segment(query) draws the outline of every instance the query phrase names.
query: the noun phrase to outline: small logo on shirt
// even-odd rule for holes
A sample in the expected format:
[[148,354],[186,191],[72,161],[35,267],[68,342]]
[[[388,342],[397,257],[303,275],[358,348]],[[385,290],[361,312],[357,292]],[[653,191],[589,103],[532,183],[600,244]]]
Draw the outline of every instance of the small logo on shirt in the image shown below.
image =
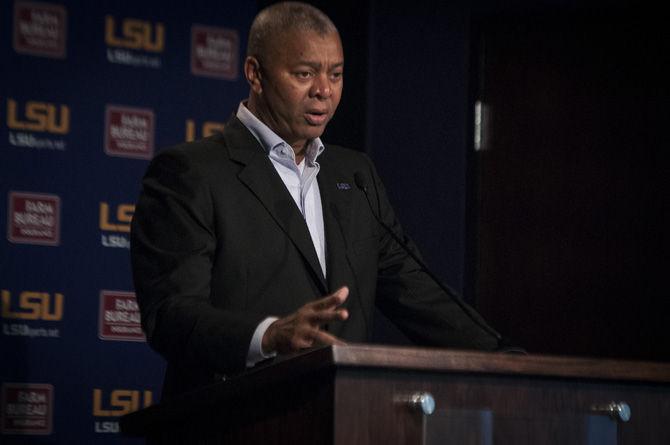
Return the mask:
[[349,183],[339,182],[336,184],[338,190],[349,190],[351,189],[351,185]]

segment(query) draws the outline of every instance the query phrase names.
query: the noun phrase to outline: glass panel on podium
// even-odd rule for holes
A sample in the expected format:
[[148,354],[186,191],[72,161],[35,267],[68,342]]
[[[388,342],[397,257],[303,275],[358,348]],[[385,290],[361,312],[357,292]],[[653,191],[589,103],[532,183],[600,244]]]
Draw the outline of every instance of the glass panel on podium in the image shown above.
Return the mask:
[[508,444],[525,445],[547,444],[552,445],[617,445],[617,422],[608,416],[591,414],[555,415],[539,413],[519,413],[514,415],[494,413],[490,410],[441,409],[424,418],[424,445],[504,445]]

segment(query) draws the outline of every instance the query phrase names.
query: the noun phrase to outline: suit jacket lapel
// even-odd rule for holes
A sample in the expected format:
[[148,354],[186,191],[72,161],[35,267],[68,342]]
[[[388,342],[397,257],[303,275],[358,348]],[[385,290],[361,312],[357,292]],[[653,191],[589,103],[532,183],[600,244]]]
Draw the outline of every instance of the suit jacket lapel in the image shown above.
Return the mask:
[[351,207],[348,203],[352,190],[337,188],[343,187],[347,184],[333,168],[326,161],[322,166],[318,176],[319,190],[321,195],[324,223],[325,237],[327,241],[327,262],[328,288],[331,293],[344,285],[349,285],[350,276],[346,258],[346,241],[344,237],[344,228],[348,227],[349,215]]
[[227,124],[224,135],[231,159],[245,165],[238,175],[239,180],[246,185],[257,198],[291,240],[304,257],[321,288],[326,292],[327,286],[306,224],[303,217],[275,169],[258,142],[236,117]]
[[[324,227],[327,243],[327,264],[328,288],[330,293],[345,285],[350,288],[350,295],[343,307],[349,308],[357,304],[358,298],[356,285],[347,256],[347,242],[346,235],[352,209],[351,202],[354,191],[353,178],[349,178],[329,163],[326,153],[324,153],[318,180],[322,203],[324,220]],[[328,331],[337,336],[341,336],[344,326],[344,322],[333,322],[328,325]]]

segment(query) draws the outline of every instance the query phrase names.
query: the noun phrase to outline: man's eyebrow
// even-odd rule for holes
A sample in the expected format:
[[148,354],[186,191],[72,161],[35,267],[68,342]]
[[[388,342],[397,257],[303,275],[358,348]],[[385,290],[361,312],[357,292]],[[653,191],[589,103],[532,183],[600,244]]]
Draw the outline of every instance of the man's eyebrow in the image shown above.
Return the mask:
[[[304,61],[299,61],[294,65],[299,66],[308,66],[317,69],[321,68],[322,64],[323,63],[313,61],[303,60]],[[344,63],[345,62],[342,61],[329,65],[329,69],[331,69],[340,68],[344,66]]]

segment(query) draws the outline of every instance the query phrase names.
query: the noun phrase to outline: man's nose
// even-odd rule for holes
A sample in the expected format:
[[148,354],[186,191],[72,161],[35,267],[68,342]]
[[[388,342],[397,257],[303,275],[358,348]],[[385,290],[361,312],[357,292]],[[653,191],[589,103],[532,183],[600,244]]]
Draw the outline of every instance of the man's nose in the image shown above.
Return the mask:
[[322,98],[329,98],[332,94],[332,86],[327,74],[323,73],[316,76],[312,86],[311,96],[315,97]]

